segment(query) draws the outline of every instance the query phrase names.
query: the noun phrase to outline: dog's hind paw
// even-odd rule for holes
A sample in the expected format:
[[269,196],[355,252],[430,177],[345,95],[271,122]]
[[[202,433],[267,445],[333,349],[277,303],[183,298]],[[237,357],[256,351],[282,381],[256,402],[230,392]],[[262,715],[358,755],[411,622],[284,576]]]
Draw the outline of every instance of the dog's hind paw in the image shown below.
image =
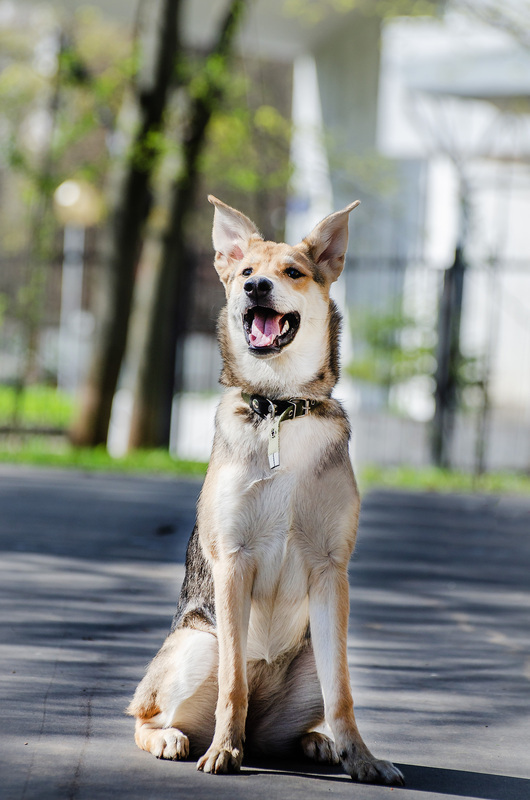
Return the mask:
[[340,760],[337,754],[334,743],[330,738],[316,731],[312,731],[302,736],[300,742],[304,755],[308,758],[318,763],[334,764],[338,764]]
[[150,730],[145,742],[141,746],[160,759],[175,760],[179,760],[186,759],[189,754],[189,742],[188,737],[176,728],[163,728]]
[[239,772],[241,765],[243,754],[242,748],[235,747],[231,749],[221,747],[217,747],[212,744],[208,750],[199,760],[197,764],[197,769],[205,772],[217,774]]

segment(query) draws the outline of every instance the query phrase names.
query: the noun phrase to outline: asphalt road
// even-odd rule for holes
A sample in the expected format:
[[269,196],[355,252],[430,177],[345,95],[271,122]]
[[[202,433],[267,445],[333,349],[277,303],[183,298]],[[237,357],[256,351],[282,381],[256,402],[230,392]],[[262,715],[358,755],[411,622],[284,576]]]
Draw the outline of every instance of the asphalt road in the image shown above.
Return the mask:
[[238,777],[198,774],[193,763],[162,762],[137,749],[133,741],[133,721],[122,713],[146,665],[168,629],[183,571],[183,560],[199,487],[198,482],[97,475],[0,466],[0,682],[1,704],[0,751],[0,797],[4,800],[73,800],[213,798],[335,798],[421,800],[456,797],[489,800],[524,800],[530,797],[530,500],[373,492],[364,499],[358,547],[351,569],[350,663],[358,723],[367,743],[378,756],[390,758],[404,771],[408,785],[403,789],[355,784],[336,768],[316,768],[307,761],[247,763]]

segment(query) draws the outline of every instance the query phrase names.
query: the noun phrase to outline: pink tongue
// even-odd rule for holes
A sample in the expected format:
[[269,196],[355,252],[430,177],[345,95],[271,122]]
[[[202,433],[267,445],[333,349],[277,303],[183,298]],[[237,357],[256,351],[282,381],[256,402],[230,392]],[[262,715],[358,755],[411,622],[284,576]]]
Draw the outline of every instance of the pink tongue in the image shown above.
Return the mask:
[[281,315],[272,315],[269,313],[256,310],[253,320],[251,331],[249,336],[250,344],[255,347],[266,347],[271,346],[280,334],[280,329],[279,324],[281,319]]

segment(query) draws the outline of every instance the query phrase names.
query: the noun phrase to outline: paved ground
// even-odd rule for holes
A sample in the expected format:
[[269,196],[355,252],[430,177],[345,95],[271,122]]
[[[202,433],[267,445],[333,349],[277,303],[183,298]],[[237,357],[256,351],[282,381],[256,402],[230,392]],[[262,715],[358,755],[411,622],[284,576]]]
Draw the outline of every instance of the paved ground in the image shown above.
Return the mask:
[[354,798],[358,800],[400,799],[475,798],[487,800],[523,800],[530,797],[530,501],[453,497],[376,492],[365,498],[358,549],[351,570],[350,660],[358,720],[364,737],[375,752],[398,763],[408,779],[404,790],[357,785],[334,769],[315,769],[308,763],[250,763],[239,776],[211,776],[196,772],[194,763],[160,762],[135,747],[132,737],[133,722],[122,713],[144,668],[166,634],[183,571],[182,564],[199,486],[196,482],[100,476],[0,467],[0,590],[3,607],[0,623],[0,684],[1,690],[0,797],[9,800],[74,800],[210,798]]

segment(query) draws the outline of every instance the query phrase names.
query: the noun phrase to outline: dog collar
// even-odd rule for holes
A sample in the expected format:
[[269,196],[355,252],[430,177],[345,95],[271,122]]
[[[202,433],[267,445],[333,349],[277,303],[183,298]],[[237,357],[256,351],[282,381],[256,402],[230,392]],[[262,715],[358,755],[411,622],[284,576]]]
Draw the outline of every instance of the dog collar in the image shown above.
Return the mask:
[[248,394],[242,391],[242,399],[250,406],[251,410],[263,418],[271,416],[271,419],[281,416],[285,419],[292,419],[296,417],[308,415],[319,402],[313,399],[295,398],[291,398],[287,400],[270,400],[269,398],[256,394]]
[[242,393],[242,398],[249,406],[252,411],[264,419],[270,416],[272,424],[269,434],[268,453],[269,465],[272,470],[280,466],[279,441],[279,432],[280,424],[286,420],[309,415],[319,401],[307,398],[291,398],[287,400],[272,400],[261,395]]

